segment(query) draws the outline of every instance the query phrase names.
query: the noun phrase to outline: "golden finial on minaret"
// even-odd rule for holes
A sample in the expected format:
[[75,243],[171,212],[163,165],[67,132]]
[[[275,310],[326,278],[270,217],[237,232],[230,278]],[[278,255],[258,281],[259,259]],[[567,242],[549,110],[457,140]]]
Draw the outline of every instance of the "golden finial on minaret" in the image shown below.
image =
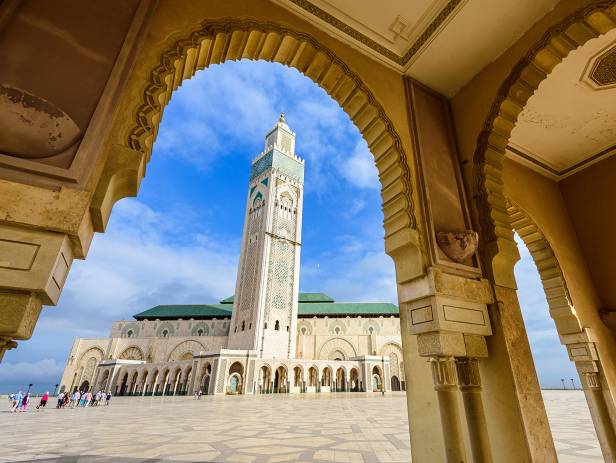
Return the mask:
[[284,112],[281,112],[279,119],[279,122],[284,123],[285,123],[285,119]]

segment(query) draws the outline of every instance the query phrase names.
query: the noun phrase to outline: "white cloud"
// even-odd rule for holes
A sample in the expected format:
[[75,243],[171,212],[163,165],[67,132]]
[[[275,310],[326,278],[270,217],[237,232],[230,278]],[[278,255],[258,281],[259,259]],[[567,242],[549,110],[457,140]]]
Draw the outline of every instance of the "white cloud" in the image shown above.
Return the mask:
[[35,362],[18,362],[14,363],[8,362],[4,362],[0,371],[0,384],[23,385],[18,387],[26,388],[29,383],[37,385],[42,383],[47,384],[51,384],[49,380],[53,381],[56,378],[60,378],[65,365],[53,359],[43,359]]
[[342,157],[338,165],[341,174],[345,179],[356,187],[364,189],[371,189],[380,190],[380,183],[378,179],[378,173],[373,156],[369,150],[363,138],[356,145],[354,150],[348,158]]

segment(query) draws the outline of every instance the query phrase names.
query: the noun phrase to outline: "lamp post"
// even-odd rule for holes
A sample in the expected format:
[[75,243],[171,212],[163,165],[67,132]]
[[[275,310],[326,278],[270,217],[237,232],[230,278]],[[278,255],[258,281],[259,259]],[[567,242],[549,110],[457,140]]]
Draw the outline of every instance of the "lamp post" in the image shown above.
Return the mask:
[[571,380],[573,390],[577,390],[576,389],[574,381],[574,378],[569,379]]
[[563,377],[561,380],[563,386],[563,390],[567,389],[566,388],[565,385],[565,381]]
[[33,385],[31,382],[28,386],[28,389],[26,394],[30,395],[29,394],[30,390]]
[[59,384],[55,384],[55,395],[57,396],[59,392],[58,393],[58,388]]

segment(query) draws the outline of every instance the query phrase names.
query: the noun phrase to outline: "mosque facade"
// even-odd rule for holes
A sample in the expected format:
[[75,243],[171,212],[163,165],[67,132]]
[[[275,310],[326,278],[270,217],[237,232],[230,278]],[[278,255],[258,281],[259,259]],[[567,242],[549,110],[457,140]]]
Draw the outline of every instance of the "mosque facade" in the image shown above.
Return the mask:
[[295,154],[295,136],[281,114],[280,121],[266,134],[264,151],[252,161],[235,295],[214,304],[188,305],[160,305],[134,315],[134,320],[114,322],[108,339],[75,339],[61,381],[60,390],[107,390],[118,395],[184,395],[200,391],[205,394],[236,394],[385,391],[405,389],[398,306],[388,303],[340,303],[323,293],[299,293],[299,280],[303,203],[304,161]]

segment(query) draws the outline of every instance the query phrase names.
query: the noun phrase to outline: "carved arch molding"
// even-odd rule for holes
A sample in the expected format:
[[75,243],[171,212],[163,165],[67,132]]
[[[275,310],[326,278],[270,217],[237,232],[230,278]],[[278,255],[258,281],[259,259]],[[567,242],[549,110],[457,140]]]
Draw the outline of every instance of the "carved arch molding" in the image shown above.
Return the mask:
[[534,221],[516,204],[512,200],[507,200],[507,210],[513,228],[524,242],[532,257],[538,270],[548,304],[550,314],[556,325],[558,333],[562,335],[582,332],[582,328],[571,299],[562,270],[553,250],[542,232]]
[[[224,19],[216,22],[206,21],[191,32],[167,41],[159,63],[150,73],[140,103],[135,112],[134,125],[127,130],[125,141],[131,149],[142,153],[143,159],[102,178],[93,202],[93,218],[97,231],[103,231],[105,220],[103,210],[109,211],[109,204],[125,196],[135,194],[146,163],[149,159],[163,111],[173,92],[183,80],[192,77],[196,71],[229,60],[249,59],[276,62],[295,68],[321,86],[348,114],[361,133],[374,157],[382,187],[382,204],[384,215],[385,238],[393,237],[390,247],[397,248],[412,241],[407,229],[416,229],[412,196],[411,175],[401,141],[384,109],[358,75],[330,50],[308,34],[291,30],[278,24],[266,21]],[[111,168],[121,163],[110,159]]]
[[320,348],[318,358],[324,360],[334,360],[337,354],[343,354],[343,360],[349,360],[349,359],[357,356],[355,349],[352,344],[348,341],[344,339],[340,338],[334,338],[329,340]]
[[528,100],[535,92],[539,85],[562,60],[573,50],[616,27],[616,0],[598,0],[588,7],[580,10],[571,15],[562,22],[550,28],[538,43],[519,61],[500,88],[480,134],[473,160],[474,166],[473,172],[476,189],[477,206],[482,234],[486,242],[494,242],[502,239],[513,243],[513,233],[507,210],[507,202],[504,194],[503,165],[506,147],[518,117]]

